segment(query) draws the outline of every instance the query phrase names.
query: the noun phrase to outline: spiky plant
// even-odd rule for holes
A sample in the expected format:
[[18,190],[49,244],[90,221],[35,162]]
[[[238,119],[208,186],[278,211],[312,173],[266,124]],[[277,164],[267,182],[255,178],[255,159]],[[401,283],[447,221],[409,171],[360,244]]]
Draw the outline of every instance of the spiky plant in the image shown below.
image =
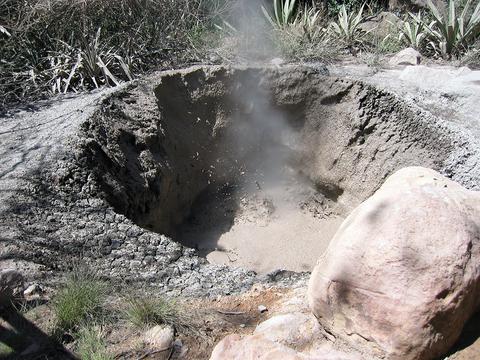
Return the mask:
[[331,23],[331,29],[334,36],[344,42],[347,47],[350,47],[362,41],[364,33],[360,28],[360,25],[364,20],[363,12],[365,5],[364,3],[357,12],[353,11],[348,12],[346,6],[342,5],[339,12],[337,20]]
[[410,13],[409,14],[410,21],[404,21],[401,30],[400,28],[399,40],[408,46],[418,50],[422,48],[428,36],[428,27],[425,23],[425,21],[422,17],[420,11],[417,15]]
[[284,28],[284,30],[298,37],[299,41],[305,41],[309,42],[322,41],[326,34],[326,30],[322,23],[323,17],[322,12],[314,7],[305,6],[303,10],[298,12],[295,18],[291,24]]
[[454,0],[449,0],[447,12],[443,14],[438,7],[434,5],[432,1],[428,0],[427,4],[434,19],[433,23],[428,25],[429,32],[432,38],[432,42],[438,52],[445,58],[450,58],[461,53],[471,45],[480,35],[480,1],[478,1],[472,13],[470,12],[473,1],[468,0],[458,16]]
[[292,23],[295,19],[296,15],[296,0],[273,0],[273,14],[266,9],[262,4],[261,8],[263,13],[265,17],[273,27],[282,27]]

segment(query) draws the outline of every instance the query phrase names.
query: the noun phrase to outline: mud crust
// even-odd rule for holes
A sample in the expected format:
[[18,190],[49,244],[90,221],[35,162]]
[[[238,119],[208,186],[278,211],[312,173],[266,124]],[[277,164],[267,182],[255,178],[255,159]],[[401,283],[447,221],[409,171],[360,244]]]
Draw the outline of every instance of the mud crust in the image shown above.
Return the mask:
[[[3,266],[13,261],[32,265],[31,277],[42,276],[69,269],[75,259],[82,258],[106,277],[134,283],[150,284],[162,291],[189,296],[212,296],[243,291],[256,282],[272,281],[287,284],[309,275],[278,270],[262,277],[248,270],[210,264],[193,250],[182,246],[166,235],[187,216],[191,205],[208,184],[208,179],[202,171],[214,160],[212,152],[219,129],[229,125],[229,111],[239,105],[225,102],[231,83],[256,80],[262,88],[271,93],[273,103],[288,114],[304,145],[300,160],[304,174],[325,193],[337,198],[345,213],[374,192],[388,175],[403,166],[420,165],[434,168],[470,188],[478,188],[480,176],[477,145],[453,126],[389,93],[363,83],[326,76],[311,67],[255,68],[235,68],[212,66],[162,72],[94,97],[83,114],[57,134],[55,128],[41,128],[48,134],[43,141],[56,143],[36,167],[2,172],[1,182],[18,175],[16,186],[4,192],[0,214],[0,260]],[[182,159],[191,157],[199,149],[207,149],[199,156],[202,160],[193,168]],[[24,140],[21,136],[10,141],[20,146]],[[27,121],[25,117],[14,117],[10,122]],[[201,131],[192,126],[200,118]],[[191,147],[192,133],[198,143]],[[196,181],[177,181],[179,177]]]

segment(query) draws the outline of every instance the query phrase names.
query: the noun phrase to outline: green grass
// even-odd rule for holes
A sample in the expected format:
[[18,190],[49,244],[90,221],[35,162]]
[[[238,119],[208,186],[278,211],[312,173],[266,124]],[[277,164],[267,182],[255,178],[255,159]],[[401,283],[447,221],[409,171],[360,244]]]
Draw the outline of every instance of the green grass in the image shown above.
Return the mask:
[[107,350],[107,346],[105,341],[103,332],[101,327],[97,326],[89,326],[83,327],[78,331],[77,343],[76,347],[77,353],[82,360],[113,360],[114,358],[112,354]]
[[192,49],[188,34],[199,29],[212,27],[212,21],[228,8],[224,3],[228,0],[86,0],[82,1],[60,0],[0,0],[0,88],[0,106],[9,103],[39,98],[58,93],[87,90],[106,85],[112,86],[150,70],[169,65],[173,62],[180,63],[195,59],[196,51]]
[[175,327],[181,326],[183,321],[176,303],[170,300],[162,298],[134,297],[129,297],[127,300],[127,307],[125,311],[126,316],[129,321],[136,326],[140,327],[166,324]]
[[7,345],[1,342],[0,343],[0,358],[2,357],[6,357],[13,354],[14,350]]
[[53,308],[56,318],[56,329],[65,332],[74,331],[83,323],[97,319],[102,315],[102,308],[106,295],[106,285],[90,273],[78,271],[70,275],[64,287],[58,292],[53,301]]

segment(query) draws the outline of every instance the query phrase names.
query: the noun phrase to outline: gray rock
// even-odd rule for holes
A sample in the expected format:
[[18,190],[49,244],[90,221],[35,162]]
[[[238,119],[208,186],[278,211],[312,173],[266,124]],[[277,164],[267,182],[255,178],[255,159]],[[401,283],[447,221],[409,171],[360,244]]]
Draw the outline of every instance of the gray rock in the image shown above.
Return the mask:
[[420,64],[422,57],[420,53],[416,50],[412,48],[407,48],[403,50],[402,50],[395,55],[389,60],[389,64],[392,66],[403,65],[420,65]]
[[18,271],[13,269],[8,269],[0,271],[0,306],[3,306],[7,305],[17,298],[23,296],[24,284],[24,278],[22,274]]
[[43,288],[38,284],[37,283],[33,283],[27,287],[23,293],[23,295],[27,297],[30,296],[38,295],[44,292]]
[[397,32],[399,27],[401,23],[401,19],[392,12],[380,12],[379,14],[372,18],[360,24],[359,28],[366,32],[367,32],[379,39],[383,39],[389,34]]

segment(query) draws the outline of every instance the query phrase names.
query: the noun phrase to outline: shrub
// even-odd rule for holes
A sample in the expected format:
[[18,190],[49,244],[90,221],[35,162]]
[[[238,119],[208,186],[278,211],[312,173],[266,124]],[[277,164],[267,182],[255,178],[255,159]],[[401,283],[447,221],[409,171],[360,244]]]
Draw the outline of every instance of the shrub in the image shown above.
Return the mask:
[[460,64],[461,62],[461,65],[476,69],[480,69],[480,47],[476,47],[471,49],[461,58]]
[[428,31],[429,27],[426,23],[420,12],[417,15],[410,13],[409,14],[410,21],[404,21],[403,26],[400,31],[399,40],[405,44],[406,46],[411,47],[417,50],[421,50],[424,46],[428,36]]
[[90,271],[75,270],[68,278],[66,283],[53,300],[53,308],[56,318],[56,329],[65,332],[78,330],[79,326],[87,322],[92,321],[102,315],[102,306],[106,297],[106,285],[98,279]]
[[77,340],[77,344],[76,346],[78,354],[82,360],[112,360],[114,359],[113,355],[108,352],[102,329],[100,326],[86,326],[88,327],[83,327],[79,330]]
[[382,0],[381,1],[375,0],[345,0],[341,1],[335,0],[324,0],[323,3],[327,8],[328,14],[331,17],[336,17],[341,11],[344,5],[348,11],[352,11],[361,7],[366,3],[372,13],[380,12],[388,7],[388,1]]
[[455,0],[449,0],[447,12],[444,14],[433,4],[431,0],[428,0],[428,4],[431,14],[435,20],[432,23],[427,25],[432,44],[439,53],[445,58],[450,58],[454,55],[459,55],[469,48],[476,40],[480,35],[480,0],[472,11],[472,0],[468,0],[458,16],[456,7]]
[[1,102],[19,101],[25,98],[37,98],[54,93],[89,89],[104,85],[112,85],[154,68],[176,61],[186,61],[196,55],[190,45],[188,34],[193,28],[208,27],[218,11],[225,11],[223,4],[228,0],[86,0],[82,1],[60,0],[0,0],[0,46],[2,50],[0,62],[0,84]]
[[294,21],[296,14],[296,0],[273,0],[273,14],[267,10],[264,6],[260,6],[265,17],[270,23],[274,27],[282,27],[292,23]]
[[349,48],[362,43],[363,37],[366,34],[361,30],[359,26],[364,20],[363,13],[364,6],[363,4],[357,12],[353,11],[348,12],[344,4],[340,10],[337,20],[331,23],[331,29],[332,33],[335,37],[343,42],[345,46]]
[[317,60],[325,62],[330,62],[336,58],[340,50],[338,46],[332,42],[328,33],[326,17],[323,12],[314,6],[308,6],[306,5],[302,8],[297,8],[294,18],[290,17],[288,23],[282,23],[282,26],[272,21],[271,39],[274,46],[283,56],[289,59],[305,61],[312,60]]

